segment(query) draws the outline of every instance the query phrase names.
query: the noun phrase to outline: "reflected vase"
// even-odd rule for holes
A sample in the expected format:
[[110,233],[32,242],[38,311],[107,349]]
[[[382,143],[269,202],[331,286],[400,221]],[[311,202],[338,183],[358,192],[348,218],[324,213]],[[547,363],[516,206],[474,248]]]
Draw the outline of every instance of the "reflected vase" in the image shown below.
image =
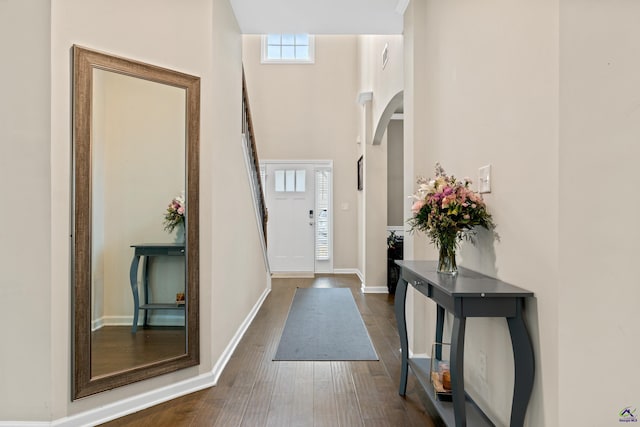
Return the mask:
[[439,254],[437,271],[440,273],[452,275],[456,275],[458,271],[456,261],[456,241],[457,233],[443,237],[439,243]]
[[184,222],[180,222],[180,223],[176,225],[175,229],[176,233],[174,242],[180,244],[184,244],[185,242],[185,227]]

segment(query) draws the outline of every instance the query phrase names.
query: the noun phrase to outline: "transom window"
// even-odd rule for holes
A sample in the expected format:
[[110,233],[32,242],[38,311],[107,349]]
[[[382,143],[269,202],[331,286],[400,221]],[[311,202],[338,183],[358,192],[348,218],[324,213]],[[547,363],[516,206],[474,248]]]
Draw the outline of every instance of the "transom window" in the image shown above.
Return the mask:
[[307,34],[270,34],[262,36],[262,63],[314,63],[314,36]]

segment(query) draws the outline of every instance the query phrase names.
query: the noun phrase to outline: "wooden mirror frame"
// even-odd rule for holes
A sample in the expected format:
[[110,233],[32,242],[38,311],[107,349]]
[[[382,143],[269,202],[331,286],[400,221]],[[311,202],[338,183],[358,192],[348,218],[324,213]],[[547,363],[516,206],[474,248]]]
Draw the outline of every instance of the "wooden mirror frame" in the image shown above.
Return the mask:
[[[73,288],[72,304],[73,312],[73,400],[111,389],[199,364],[199,141],[200,119],[200,78],[171,70],[99,52],[74,45],[72,49],[73,59],[73,167],[74,171],[73,184],[72,276]],[[95,68],[186,89],[186,177],[186,227],[185,284],[186,302],[185,307],[186,339],[185,354],[101,376],[91,377],[91,315],[92,271],[91,267],[92,229],[92,94],[93,72]]]

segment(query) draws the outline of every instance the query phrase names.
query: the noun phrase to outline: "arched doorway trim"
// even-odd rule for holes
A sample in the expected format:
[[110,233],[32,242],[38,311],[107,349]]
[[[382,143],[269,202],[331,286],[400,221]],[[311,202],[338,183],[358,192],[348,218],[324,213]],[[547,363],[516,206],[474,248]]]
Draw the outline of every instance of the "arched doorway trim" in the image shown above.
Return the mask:
[[385,108],[377,124],[372,142],[372,145],[379,145],[393,115],[395,113],[402,109],[403,105],[403,90],[394,95],[391,99]]

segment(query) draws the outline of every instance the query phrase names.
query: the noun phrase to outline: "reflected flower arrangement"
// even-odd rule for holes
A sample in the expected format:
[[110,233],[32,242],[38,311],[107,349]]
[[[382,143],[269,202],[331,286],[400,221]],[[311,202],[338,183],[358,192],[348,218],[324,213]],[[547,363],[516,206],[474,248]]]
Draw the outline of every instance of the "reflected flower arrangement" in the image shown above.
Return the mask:
[[185,201],[184,194],[180,194],[182,195],[177,196],[171,201],[167,207],[164,217],[163,226],[164,224],[164,230],[170,233],[178,226],[181,224],[184,224],[185,219],[186,207]]

